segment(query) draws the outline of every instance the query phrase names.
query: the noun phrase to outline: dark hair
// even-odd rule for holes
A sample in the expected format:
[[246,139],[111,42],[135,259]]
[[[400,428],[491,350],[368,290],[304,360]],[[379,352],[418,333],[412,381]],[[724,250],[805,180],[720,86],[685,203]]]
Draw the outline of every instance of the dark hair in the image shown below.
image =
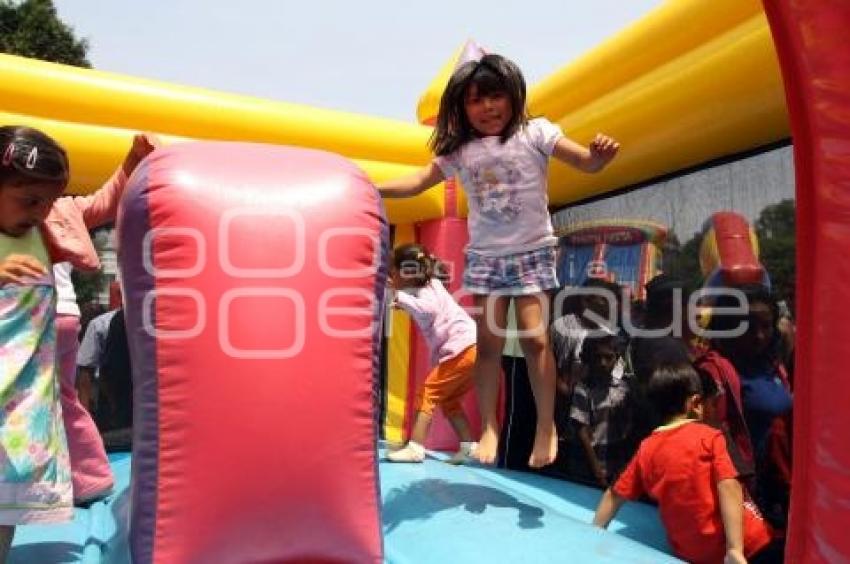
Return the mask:
[[712,398],[721,394],[718,384],[714,377],[707,370],[696,367],[695,369],[699,376],[703,398]]
[[651,317],[656,317],[668,314],[671,309],[676,289],[683,290],[684,284],[682,280],[663,273],[652,278],[645,286],[646,292],[646,297],[645,306],[647,315]]
[[584,339],[582,343],[582,349],[580,355],[582,363],[586,364],[590,364],[593,358],[597,353],[598,349],[604,346],[610,346],[618,356],[622,356],[626,347],[625,340],[619,336],[612,334],[607,334],[600,336],[589,336]]
[[495,93],[506,93],[511,102],[512,116],[501,135],[501,141],[505,142],[527,123],[528,119],[526,107],[526,84],[520,69],[511,61],[497,54],[486,54],[478,61],[469,61],[459,66],[452,75],[441,98],[436,126],[428,143],[437,156],[451,154],[466,143],[475,138],[476,134],[467,117],[465,109],[466,94],[470,86],[474,84],[480,95],[485,96]]
[[[779,318],[779,309],[778,304],[774,296],[768,288],[761,284],[748,284],[736,288],[745,296],[748,305],[754,303],[762,303],[768,305],[774,317],[774,320],[778,322]],[[739,315],[732,315],[712,316],[710,323],[710,329],[713,331],[727,331],[735,328],[749,316],[746,312]],[[742,305],[738,299],[734,296],[725,294],[720,296],[711,304],[715,307],[727,308],[738,307]]]
[[67,184],[69,176],[69,165],[66,152],[55,140],[38,130],[22,126],[1,126],[0,131],[0,185],[11,183],[19,184],[36,181],[54,182],[63,186]]
[[393,259],[393,268],[402,274],[404,278],[413,280],[416,286],[425,286],[433,276],[441,280],[446,281],[448,277],[444,265],[429,252],[423,245],[414,243],[402,244],[394,250]]
[[677,364],[661,365],[655,369],[649,382],[647,390],[647,396],[657,415],[663,421],[668,421],[675,416],[685,414],[687,399],[696,394],[702,394],[702,387],[700,377],[692,366],[686,362]]
[[610,290],[612,289],[612,285],[617,287],[619,290],[619,286],[606,280],[602,278],[594,277],[588,277],[584,282],[581,287],[586,288],[602,288]]

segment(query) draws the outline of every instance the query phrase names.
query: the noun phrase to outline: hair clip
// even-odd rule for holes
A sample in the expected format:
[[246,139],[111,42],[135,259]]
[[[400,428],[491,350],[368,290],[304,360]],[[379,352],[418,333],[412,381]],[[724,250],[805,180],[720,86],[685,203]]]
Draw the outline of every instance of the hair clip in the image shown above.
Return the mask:
[[37,160],[38,156],[38,152],[37,147],[33,147],[29,154],[25,163],[26,168],[31,170],[35,167]]
[[8,166],[11,164],[14,154],[14,145],[11,141],[7,146],[4,152],[2,159],[2,166]]

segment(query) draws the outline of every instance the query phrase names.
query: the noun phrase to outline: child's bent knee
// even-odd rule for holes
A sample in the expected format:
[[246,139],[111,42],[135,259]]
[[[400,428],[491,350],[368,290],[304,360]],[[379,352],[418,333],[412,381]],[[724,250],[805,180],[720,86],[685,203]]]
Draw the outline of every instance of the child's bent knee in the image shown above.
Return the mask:
[[521,339],[520,341],[521,347],[526,356],[536,356],[548,352],[548,341],[545,334],[543,335],[535,336]]

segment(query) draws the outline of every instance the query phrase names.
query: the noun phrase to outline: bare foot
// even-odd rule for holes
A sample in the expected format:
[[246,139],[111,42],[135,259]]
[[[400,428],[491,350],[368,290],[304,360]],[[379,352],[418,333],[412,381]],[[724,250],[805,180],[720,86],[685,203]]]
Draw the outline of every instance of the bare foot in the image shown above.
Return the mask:
[[480,463],[490,465],[495,463],[497,457],[498,451],[499,434],[498,429],[490,428],[485,428],[482,432],[481,438],[480,438],[475,456]]
[[540,468],[553,463],[557,455],[558,444],[557,441],[557,433],[553,424],[547,428],[542,429],[538,427],[536,433],[532,452],[528,462],[529,467],[534,468]]

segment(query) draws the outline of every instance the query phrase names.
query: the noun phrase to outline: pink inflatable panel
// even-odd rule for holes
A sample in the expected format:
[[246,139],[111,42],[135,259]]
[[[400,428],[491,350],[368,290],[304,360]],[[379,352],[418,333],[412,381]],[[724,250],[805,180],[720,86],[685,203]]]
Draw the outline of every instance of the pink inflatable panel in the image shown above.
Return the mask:
[[133,176],[119,214],[120,258],[135,384],[131,549],[134,562],[163,564],[197,562],[380,562],[382,555],[377,472],[374,385],[377,378],[388,230],[379,196],[364,174],[344,158],[318,151],[234,143],[193,143],[172,146],[151,155]]

